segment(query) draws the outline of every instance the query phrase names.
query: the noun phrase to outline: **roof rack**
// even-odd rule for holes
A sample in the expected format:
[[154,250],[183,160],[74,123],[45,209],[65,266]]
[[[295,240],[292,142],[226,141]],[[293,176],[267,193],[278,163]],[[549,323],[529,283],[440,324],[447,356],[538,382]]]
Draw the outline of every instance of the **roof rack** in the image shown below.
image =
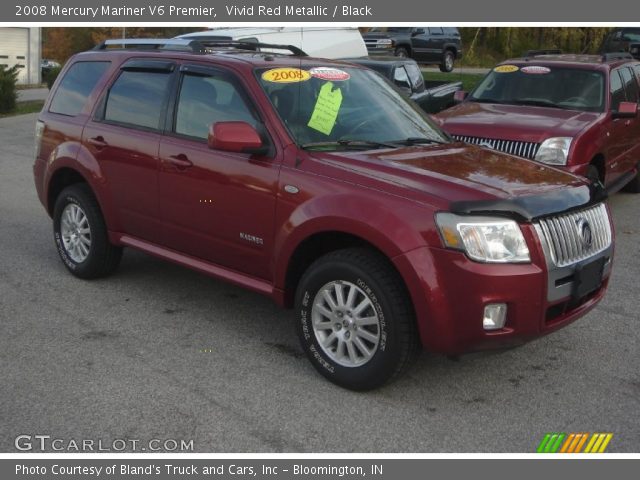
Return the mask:
[[528,50],[523,56],[523,57],[528,58],[537,56],[542,55],[557,55],[562,54],[562,50],[560,49],[543,49],[541,50]]
[[106,50],[108,46],[135,47],[140,49],[167,50],[181,50],[204,54],[218,49],[231,49],[235,48],[241,50],[258,51],[263,48],[279,50],[288,50],[295,56],[308,56],[305,52],[299,48],[292,45],[287,45],[271,44],[255,42],[206,39],[183,39],[175,38],[171,39],[153,38],[148,39],[112,39],[106,40],[95,46],[93,50]]
[[630,53],[626,52],[611,52],[607,53],[602,54],[602,61],[605,62],[617,60],[633,60],[634,58]]

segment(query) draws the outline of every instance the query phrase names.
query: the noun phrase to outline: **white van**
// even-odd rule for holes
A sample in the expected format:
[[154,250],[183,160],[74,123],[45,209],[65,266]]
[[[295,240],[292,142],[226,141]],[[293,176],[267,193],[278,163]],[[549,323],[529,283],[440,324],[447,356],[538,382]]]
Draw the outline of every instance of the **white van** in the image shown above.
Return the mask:
[[210,40],[243,41],[296,46],[301,49],[310,56],[331,59],[339,59],[359,57],[364,57],[368,55],[365,43],[358,29],[353,27],[243,27],[241,28],[218,28],[182,35],[176,38]]

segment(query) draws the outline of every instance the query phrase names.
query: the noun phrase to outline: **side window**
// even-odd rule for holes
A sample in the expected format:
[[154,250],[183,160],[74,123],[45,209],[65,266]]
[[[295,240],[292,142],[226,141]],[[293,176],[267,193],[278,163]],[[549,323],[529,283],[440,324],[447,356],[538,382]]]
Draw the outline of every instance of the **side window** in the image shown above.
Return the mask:
[[251,109],[245,102],[237,88],[231,80],[223,76],[205,76],[189,74],[185,74],[182,79],[177,105],[174,131],[178,134],[201,139],[207,139],[210,125],[217,122],[230,121],[244,121],[255,127],[257,123]]
[[408,74],[410,80],[413,86],[414,90],[420,91],[424,83],[424,79],[420,70],[417,64],[410,63],[405,65],[405,68]]
[[395,85],[401,88],[406,88],[411,90],[411,85],[406,71],[404,67],[395,67],[393,79]]
[[430,27],[429,30],[430,34],[435,35],[443,35],[443,29],[440,27]]
[[611,110],[618,110],[620,103],[626,100],[625,94],[622,82],[618,70],[611,72],[610,84],[611,102]]
[[163,106],[166,97],[171,76],[169,72],[124,70],[120,75],[111,88],[107,98],[104,116],[104,121],[141,127],[151,129],[159,129]]
[[87,99],[99,81],[102,76],[110,66],[110,62],[77,62],[70,67],[61,81],[53,97],[49,110],[50,112],[72,116],[78,115],[83,109]]
[[620,71],[624,86],[627,101],[632,102],[638,103],[638,84],[632,69],[630,68],[621,68]]

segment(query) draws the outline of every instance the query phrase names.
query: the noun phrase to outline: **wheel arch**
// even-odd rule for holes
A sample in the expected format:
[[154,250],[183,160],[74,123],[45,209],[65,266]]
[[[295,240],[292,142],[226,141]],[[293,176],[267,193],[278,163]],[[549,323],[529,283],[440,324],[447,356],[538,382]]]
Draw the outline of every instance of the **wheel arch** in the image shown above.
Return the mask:
[[604,154],[600,153],[596,153],[592,158],[589,164],[595,166],[598,171],[598,174],[602,183],[605,184],[606,178],[606,162]]

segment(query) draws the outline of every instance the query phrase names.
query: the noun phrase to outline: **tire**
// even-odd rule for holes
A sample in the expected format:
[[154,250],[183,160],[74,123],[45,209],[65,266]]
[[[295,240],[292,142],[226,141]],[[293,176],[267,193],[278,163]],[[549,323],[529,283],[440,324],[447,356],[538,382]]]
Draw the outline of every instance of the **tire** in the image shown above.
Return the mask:
[[397,47],[394,53],[395,56],[403,58],[409,58],[410,56],[409,51],[404,47]]
[[[314,367],[330,381],[344,388],[360,391],[373,389],[402,374],[417,356],[419,348],[415,317],[408,293],[401,278],[385,257],[371,250],[363,248],[350,248],[326,254],[313,263],[304,274],[299,284],[296,295],[296,328],[302,347]],[[327,300],[327,292],[333,301],[334,307]]]
[[640,193],[640,164],[637,168],[638,170],[636,174],[629,183],[628,183],[623,187],[623,191],[636,194]]
[[75,276],[85,279],[92,279],[106,276],[110,274],[118,267],[122,254],[122,248],[112,245],[108,239],[107,229],[98,203],[88,184],[79,183],[66,188],[61,192],[55,202],[53,218],[54,238],[58,252],[66,268]]
[[439,66],[440,72],[449,72],[453,71],[454,67],[455,60],[455,56],[454,52],[450,50],[446,50],[443,55],[442,61]]

